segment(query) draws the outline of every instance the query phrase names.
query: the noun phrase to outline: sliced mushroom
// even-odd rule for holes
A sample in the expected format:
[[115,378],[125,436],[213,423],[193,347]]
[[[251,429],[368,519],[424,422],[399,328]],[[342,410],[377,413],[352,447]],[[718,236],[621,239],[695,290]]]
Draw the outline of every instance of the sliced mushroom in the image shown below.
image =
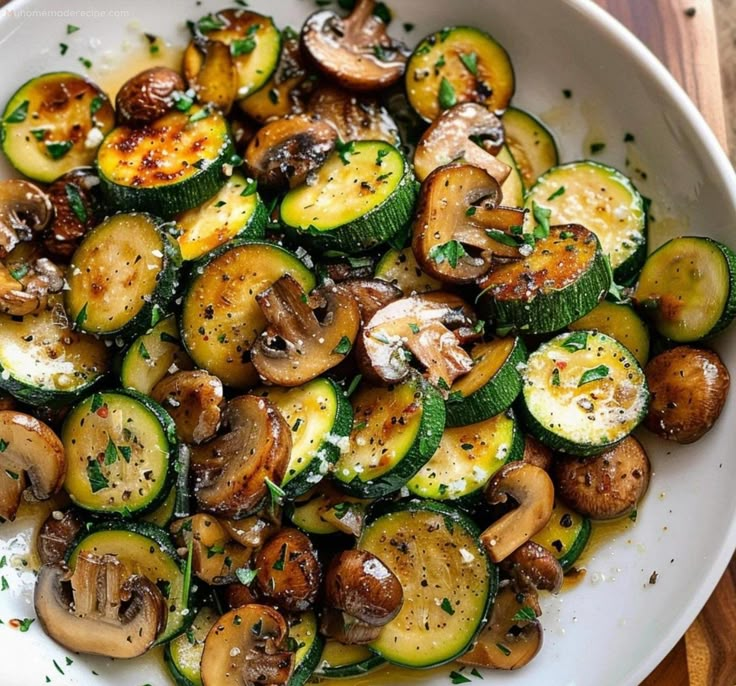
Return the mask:
[[124,659],[136,657],[143,654],[151,647],[166,624],[167,608],[161,592],[154,583],[142,576],[129,574],[122,562],[112,555],[97,556],[84,550],[79,556],[73,573],[62,563],[43,566],[39,572],[34,594],[34,604],[39,621],[47,634],[58,643],[71,651]]
[[458,660],[461,664],[477,666],[492,669],[514,670],[526,665],[534,658],[541,648],[543,639],[542,627],[538,619],[526,619],[541,614],[536,596],[519,594],[509,585],[500,590],[495,600],[488,623],[481,632],[474,646]]
[[201,580],[212,585],[221,585],[233,582],[236,578],[236,570],[249,567],[253,554],[253,548],[247,548],[232,540],[227,531],[215,517],[207,514],[200,513],[188,518],[175,521],[171,527],[172,534],[176,535],[183,548],[192,545],[192,572]]
[[491,479],[486,488],[486,498],[491,505],[506,503],[511,498],[518,504],[516,508],[505,514],[485,530],[481,535],[481,540],[493,562],[498,563],[504,560],[545,526],[551,517],[554,505],[554,485],[547,472],[531,464],[523,462],[512,462],[503,466]]
[[99,219],[94,194],[95,190],[99,185],[99,178],[94,169],[90,167],[80,167],[63,175],[48,187],[47,194],[53,206],[54,217],[43,233],[43,245],[47,252],[55,258],[61,258],[65,261],[70,259],[84,235],[96,225]]
[[222,525],[231,537],[245,547],[259,548],[273,535],[278,531],[281,525],[281,509],[270,505],[259,512],[244,519],[235,520],[231,519],[219,519]]
[[230,609],[238,608],[258,602],[258,598],[255,589],[251,586],[247,586],[239,581],[227,585],[224,589],[224,598],[225,602]]
[[455,379],[472,369],[472,357],[459,345],[480,336],[474,330],[477,320],[468,306],[459,297],[446,293],[437,292],[413,296],[395,301],[378,311],[363,329],[361,342],[370,368],[382,381],[389,383],[398,383],[408,375],[412,369],[407,349],[426,368],[429,381],[443,388],[449,388]]
[[188,84],[194,91],[199,102],[217,107],[225,113],[229,112],[238,94],[239,77],[236,65],[232,56],[230,47],[225,43],[218,40],[210,40],[201,36],[196,36],[189,44],[184,53],[183,62],[183,68]]
[[561,565],[557,559],[545,548],[533,541],[527,541],[518,548],[500,563],[500,569],[511,578],[515,589],[520,592],[528,592],[534,590],[545,590],[554,593],[558,593],[562,587],[564,579],[564,573]]
[[251,604],[228,611],[215,623],[206,638],[201,660],[200,670],[203,686],[279,686],[287,684],[294,668],[294,654],[287,650],[288,626],[286,620],[275,610],[265,605]]
[[417,146],[414,158],[414,168],[418,179],[422,181],[428,177],[431,172],[439,167],[461,159],[467,164],[483,169],[502,186],[511,172],[511,167],[495,157],[504,144],[503,126],[500,119],[484,106],[476,103],[463,103],[444,111],[423,134]]
[[24,316],[32,314],[46,308],[49,295],[61,292],[65,283],[63,271],[47,258],[41,258],[32,263],[16,262],[0,263],[0,312],[14,316]]
[[376,0],[358,0],[351,14],[344,18],[329,10],[318,11],[306,20],[302,32],[302,48],[318,69],[348,89],[363,91],[383,89],[397,82],[403,75],[408,56],[405,47],[387,34],[386,24],[374,14]]
[[663,438],[685,444],[695,442],[711,429],[723,410],[730,385],[729,372],[715,351],[679,346],[655,356],[646,366],[645,374],[651,395],[651,401],[644,425],[651,431]]
[[[350,351],[357,336],[360,323],[360,313],[356,302],[351,295],[339,286],[327,286],[307,297],[298,282],[289,275],[284,275],[272,287],[255,297],[269,325],[252,347],[250,353],[252,363],[262,378],[271,383],[288,387],[301,385],[341,363]],[[317,316],[317,311],[322,313],[320,320]]]
[[27,480],[24,472],[14,472],[12,469],[0,468],[0,519],[14,521],[18,509],[21,503],[23,493],[27,487]]
[[321,579],[321,570],[316,553],[308,537],[296,529],[285,528],[269,540],[258,553],[255,562],[258,573],[256,579],[260,593],[287,611],[305,611],[313,605],[318,593]]
[[325,577],[325,602],[327,607],[323,616],[322,631],[327,635],[341,642],[349,644],[367,643],[376,638],[381,628],[399,614],[403,603],[403,589],[397,577],[377,556],[363,550],[347,550],[332,559]]
[[69,548],[83,525],[83,521],[75,509],[69,509],[65,511],[52,511],[39,530],[37,538],[37,548],[42,564],[52,564],[63,561]]
[[351,92],[330,84],[322,84],[310,98],[308,111],[333,126],[342,141],[383,140],[395,146],[401,143],[398,126],[389,113],[376,99],[364,95],[358,96]]
[[[66,462],[62,442],[49,426],[28,414],[10,410],[0,411],[0,468],[10,481],[19,481],[22,474],[27,475],[34,496],[39,500],[46,500],[62,488],[66,472]],[[0,514],[7,519],[12,519],[15,515],[12,498],[16,496],[15,510],[20,502],[20,483],[13,485],[3,478],[0,484],[2,490],[5,514]]]
[[291,430],[277,409],[265,399],[252,396],[240,396],[229,402],[223,416],[228,432],[208,443],[192,449],[191,470],[194,476],[194,490],[197,501],[201,509],[214,514],[237,519],[243,518],[259,509],[265,501],[269,492],[268,482],[278,485],[283,478],[291,452]]
[[522,458],[523,461],[536,466],[549,472],[553,463],[553,456],[552,451],[538,440],[527,434],[525,437],[524,450]]
[[647,490],[651,471],[649,459],[643,447],[635,437],[629,436],[608,451],[594,457],[584,458],[562,455],[557,457],[551,470],[558,496],[578,513],[596,520],[614,519],[630,513]]
[[158,66],[140,72],[125,82],[118,92],[116,99],[115,106],[118,122],[122,125],[134,127],[144,126],[160,118],[173,109],[176,103],[176,93],[186,90],[184,80],[179,73],[167,67]]
[[47,226],[52,217],[53,208],[47,194],[34,184],[24,180],[16,179],[0,181],[0,259],[4,259],[20,242],[30,241],[35,233],[40,232]]
[[352,278],[341,282],[341,288],[349,292],[358,303],[362,322],[367,324],[379,310],[402,297],[402,291],[396,286],[380,279],[372,279]]
[[524,210],[497,206],[502,193],[497,182],[483,170],[473,166],[453,164],[437,169],[431,173],[422,186],[418,208],[413,228],[412,247],[415,255],[424,272],[445,282],[457,284],[471,284],[491,270],[494,265],[494,257],[521,259],[516,238],[510,235],[511,227],[522,227],[524,220]]
[[334,149],[337,138],[335,130],[328,124],[312,116],[302,114],[277,119],[265,125],[250,142],[246,150],[245,161],[250,173],[264,189],[275,190],[293,188],[305,182],[310,174],[320,168]]
[[199,444],[215,436],[220,425],[223,401],[223,386],[218,378],[202,370],[178,372],[161,380],[152,390],[151,397],[162,405],[174,421],[179,437],[186,443]]

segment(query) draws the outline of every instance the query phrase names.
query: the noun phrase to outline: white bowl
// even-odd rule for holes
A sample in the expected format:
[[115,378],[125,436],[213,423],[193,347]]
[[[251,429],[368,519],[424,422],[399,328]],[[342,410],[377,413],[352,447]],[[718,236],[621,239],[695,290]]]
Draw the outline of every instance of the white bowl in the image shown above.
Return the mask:
[[[672,77],[636,39],[595,5],[585,0],[466,0],[390,0],[397,17],[393,31],[400,34],[402,21],[417,25],[407,39],[413,43],[432,30],[450,24],[473,24],[489,31],[508,49],[516,69],[517,91],[514,103],[542,116],[558,134],[562,161],[584,157],[592,140],[607,142],[600,158],[631,174],[642,192],[653,199],[652,248],[667,238],[682,233],[709,235],[736,246],[736,176],[710,130]],[[692,446],[669,445],[641,432],[655,469],[648,496],[640,506],[637,521],[613,533],[586,558],[587,574],[581,584],[544,604],[545,645],[540,656],[518,673],[495,673],[493,679],[502,683],[554,686],[620,686],[639,683],[670,650],[699,612],[724,570],[736,546],[735,462],[732,458],[736,405],[731,397],[716,429]],[[140,31],[152,32],[180,45],[186,41],[184,21],[225,6],[228,2],[175,2],[77,0],[71,5],[50,0],[16,0],[0,11],[0,104],[25,80],[44,71],[67,69],[85,71],[77,58],[86,56],[96,65],[90,74],[104,85],[120,81],[120,74],[104,74],[112,64],[125,65],[128,76],[142,68],[141,56],[147,53]],[[7,567],[0,572],[10,580],[11,589],[0,594],[1,683],[8,686],[51,683],[132,686],[167,684],[165,670],[156,656],[128,663],[72,656],[73,664],[67,666],[64,652],[45,636],[36,622],[26,634],[8,627],[10,617],[33,617],[29,586]],[[250,0],[250,8],[273,14],[278,25],[298,25],[316,6],[312,0]],[[735,326],[713,342],[731,370],[736,373]],[[450,666],[419,679],[437,686],[449,683]],[[1,527],[0,556],[21,525]],[[622,143],[626,131],[636,135],[636,148]],[[78,25],[81,30],[66,36],[66,24]],[[59,56],[59,43],[70,44],[66,56]],[[633,171],[636,166],[647,173],[646,181]],[[571,89],[574,96],[565,100],[562,89]],[[648,583],[654,571],[658,573],[656,585]]]

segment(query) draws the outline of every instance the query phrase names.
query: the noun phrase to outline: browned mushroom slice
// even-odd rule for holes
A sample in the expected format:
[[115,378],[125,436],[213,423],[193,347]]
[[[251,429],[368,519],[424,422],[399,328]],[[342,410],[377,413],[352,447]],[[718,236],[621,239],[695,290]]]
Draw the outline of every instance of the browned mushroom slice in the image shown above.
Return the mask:
[[357,302],[363,323],[368,323],[380,309],[402,297],[402,292],[398,287],[380,279],[366,279],[352,278],[341,282],[341,288],[350,293]]
[[0,486],[4,496],[6,514],[0,514],[7,519],[12,519],[15,513],[10,501],[13,494],[17,494],[16,509],[20,499],[21,492],[19,483],[14,486],[8,483],[6,478],[20,482],[22,473],[28,476],[34,496],[40,500],[46,500],[62,488],[66,472],[66,463],[63,446],[60,439],[49,426],[34,417],[17,411],[6,410],[0,412],[0,466],[3,476]]
[[365,96],[358,96],[344,89],[328,84],[323,84],[314,93],[310,99],[308,109],[310,113],[321,118],[335,128],[340,138],[344,141],[371,140],[382,140],[397,146],[401,141],[398,127],[386,109],[375,99]]
[[31,263],[23,261],[13,261],[12,255],[6,264],[0,264],[0,312],[14,316],[26,316],[37,312],[46,308],[49,295],[61,292],[65,283],[63,271],[47,258],[40,258]]
[[709,431],[722,412],[730,386],[729,372],[716,352],[684,346],[679,346],[655,356],[646,366],[645,373],[651,396],[651,400],[645,424],[648,429],[663,438],[686,444],[696,441]]
[[228,607],[232,609],[249,605],[258,601],[255,589],[238,581],[227,585],[224,589],[224,600]]
[[30,241],[35,233],[43,230],[51,220],[53,208],[47,194],[34,184],[24,180],[16,179],[0,181],[0,259],[4,259],[20,242]]
[[[341,363],[350,351],[357,336],[360,323],[360,314],[356,300],[339,286],[326,287],[307,297],[298,282],[287,274],[279,279],[273,286],[257,296],[258,303],[268,323],[268,327],[251,349],[251,360],[258,373],[267,381],[277,385],[290,387],[302,385]],[[321,319],[317,317],[316,311],[322,312]]]
[[482,168],[501,185],[511,173],[511,167],[495,157],[503,145],[504,139],[503,127],[499,118],[483,106],[475,103],[463,103],[443,112],[423,134],[417,146],[414,158],[414,166],[417,177],[422,182],[431,172],[439,167],[461,159],[467,164]]
[[453,284],[470,284],[490,271],[494,265],[494,258],[521,259],[517,239],[509,235],[512,227],[522,227],[525,212],[520,209],[497,207],[501,194],[499,184],[481,168],[455,164],[442,167],[432,172],[423,184],[413,229],[412,248],[423,271],[433,277]]
[[243,546],[253,548],[259,548],[272,536],[279,530],[281,523],[281,508],[270,504],[261,511],[243,519],[236,520],[222,518],[218,520],[232,538]]
[[170,68],[158,66],[148,69],[137,74],[124,83],[118,92],[115,103],[116,114],[119,124],[133,127],[144,126],[165,115],[175,106],[175,94],[185,90],[184,80],[179,73]]
[[265,399],[252,396],[240,396],[229,402],[223,416],[224,422],[229,428],[227,433],[202,446],[192,448],[191,469],[195,479],[194,492],[200,508],[207,512],[232,518],[243,518],[257,510],[264,503],[269,491],[268,481],[280,485],[287,466],[291,449],[291,431],[278,410]]
[[151,397],[162,405],[174,421],[179,437],[186,443],[199,444],[215,436],[220,424],[223,401],[223,389],[221,381],[216,377],[202,370],[178,372],[161,380],[152,390]]
[[368,643],[376,638],[381,628],[399,614],[403,603],[403,589],[397,577],[378,557],[366,551],[350,550],[341,553],[332,559],[325,576],[325,602],[327,606],[323,615],[322,628],[323,633],[343,643],[350,644]]
[[100,557],[88,552],[81,552],[73,573],[63,564],[44,565],[39,572],[34,594],[34,604],[39,621],[46,633],[58,643],[71,651],[117,658],[133,658],[145,653],[153,644],[166,623],[167,611],[165,600],[156,585],[143,576],[130,574],[115,556],[107,555]]
[[237,69],[232,56],[230,47],[223,42],[211,40],[198,36],[191,40],[184,53],[183,62],[183,69],[188,83],[197,95],[197,99],[203,103],[213,105],[227,114],[238,94],[239,79]]
[[522,462],[513,462],[504,466],[492,477],[486,489],[486,498],[491,505],[506,503],[511,498],[519,505],[489,526],[481,535],[481,540],[493,562],[499,563],[546,526],[551,516],[554,504],[554,485],[548,474],[543,470],[531,464]]
[[228,611],[214,624],[205,641],[200,670],[203,686],[279,686],[287,684],[294,667],[294,653],[287,651],[288,626],[286,620],[275,610],[265,605],[251,604]]
[[544,590],[556,593],[560,592],[564,579],[564,573],[561,565],[557,559],[545,548],[533,541],[527,541],[518,548],[499,564],[500,569],[511,578],[516,590],[522,592],[527,592],[535,590]]
[[412,369],[407,349],[426,368],[428,380],[434,384],[448,389],[456,378],[470,371],[472,367],[472,358],[459,344],[478,337],[474,332],[476,320],[469,307],[459,297],[446,293],[439,292],[413,296],[395,301],[378,311],[363,329],[361,342],[366,354],[366,360],[375,374],[386,383],[398,383],[408,375]]
[[4,468],[0,468],[0,517],[4,520],[14,521],[14,520],[22,499],[22,495],[27,486],[27,480],[24,472],[15,472],[11,469]]
[[623,516],[632,511],[647,489],[651,471],[649,459],[641,444],[633,436],[629,436],[608,451],[594,457],[584,458],[562,455],[557,457],[551,471],[559,497],[580,514],[598,520],[612,519]]
[[384,89],[398,81],[403,75],[408,56],[405,46],[388,36],[386,24],[374,14],[376,0],[358,0],[351,14],[344,18],[329,10],[318,11],[306,20],[302,32],[302,46],[317,68],[349,89],[363,91]]
[[179,540],[183,548],[192,545],[192,572],[201,580],[212,585],[222,585],[235,581],[237,569],[249,567],[254,552],[252,548],[247,548],[234,541],[218,520],[213,516],[200,513],[188,518],[175,521],[171,527],[171,531]]
[[245,161],[250,174],[258,181],[259,185],[267,189],[276,190],[296,187],[305,182],[310,174],[320,168],[334,149],[337,137],[335,130],[329,124],[308,115],[295,115],[272,121],[263,127],[250,142],[246,150]]
[[63,561],[68,549],[84,523],[74,509],[63,511],[52,511],[39,530],[37,538],[37,548],[42,564],[51,564]]
[[258,573],[256,579],[260,593],[287,611],[305,611],[313,605],[319,590],[321,575],[321,571],[316,553],[308,537],[295,529],[285,528],[269,540],[258,553],[255,562]]
[[474,647],[457,661],[463,664],[493,669],[514,670],[527,664],[534,658],[541,648],[543,637],[541,623],[535,618],[541,614],[536,596],[519,594],[509,585],[500,590],[495,600],[488,623],[481,632]]
[[527,434],[525,437],[524,452],[522,458],[523,461],[534,465],[549,472],[553,463],[553,456],[552,452],[549,448],[533,437]]

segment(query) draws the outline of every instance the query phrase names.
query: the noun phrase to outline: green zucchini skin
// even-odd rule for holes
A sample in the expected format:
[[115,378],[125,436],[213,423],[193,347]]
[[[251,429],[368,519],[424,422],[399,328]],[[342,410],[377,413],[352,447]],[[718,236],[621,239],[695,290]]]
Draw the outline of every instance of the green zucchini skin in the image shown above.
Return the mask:
[[553,167],[559,165],[559,155],[557,145],[553,134],[538,118],[526,111],[513,107],[509,107],[502,117],[507,145],[519,170],[526,188],[531,188],[540,176]]
[[321,658],[325,642],[318,630],[317,617],[313,611],[306,611],[289,620],[289,637],[294,639],[299,647],[295,655],[296,666],[286,686],[304,686],[310,679]]
[[[320,662],[314,672],[315,676],[331,679],[341,679],[362,676],[386,664],[386,660],[380,656],[373,653],[365,647],[365,651],[367,656],[361,659],[354,659],[338,665],[331,664],[326,654],[333,642],[328,641],[325,645],[325,651]],[[361,648],[363,646],[349,646],[350,649]],[[339,647],[344,648],[341,643]]]
[[[556,500],[551,518],[546,527],[531,539],[550,551],[557,558],[565,572],[569,571],[582,554],[590,538],[592,527],[590,518],[582,516]],[[567,519],[567,524],[563,523]]]

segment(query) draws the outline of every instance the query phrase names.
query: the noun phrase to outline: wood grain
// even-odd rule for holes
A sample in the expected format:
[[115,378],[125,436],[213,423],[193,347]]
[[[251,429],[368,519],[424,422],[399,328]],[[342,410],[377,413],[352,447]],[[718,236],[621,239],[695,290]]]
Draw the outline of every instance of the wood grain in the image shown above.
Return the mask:
[[[595,0],[633,31],[668,68],[698,107],[722,144],[728,151],[728,139],[712,0]],[[734,686],[736,682],[736,558],[735,556],[707,604],[685,635],[651,675],[643,682],[642,686]],[[729,63],[736,66],[736,15],[726,11],[725,22],[734,29],[732,33],[721,24],[722,52]],[[731,111],[736,112],[736,71],[724,75]],[[735,0],[717,0],[720,10],[736,8]],[[730,118],[732,132],[736,135],[736,126]],[[736,160],[736,149],[731,149],[731,158]],[[736,146],[736,138],[731,141]]]

